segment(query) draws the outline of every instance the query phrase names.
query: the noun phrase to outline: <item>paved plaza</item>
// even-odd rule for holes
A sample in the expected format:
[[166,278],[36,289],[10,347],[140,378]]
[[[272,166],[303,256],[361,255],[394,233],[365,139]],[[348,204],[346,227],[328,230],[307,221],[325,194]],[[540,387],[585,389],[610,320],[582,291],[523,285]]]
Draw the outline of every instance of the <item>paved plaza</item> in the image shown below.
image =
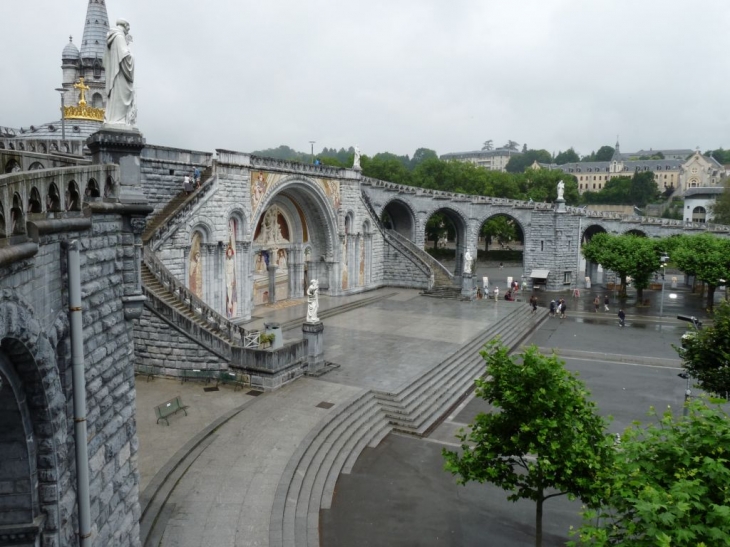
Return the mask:
[[[414,290],[385,288],[355,297],[361,299],[382,295],[382,299],[325,320],[325,358],[340,367],[319,378],[302,378],[272,393],[261,394],[222,386],[218,391],[203,391],[207,386],[157,378],[151,381],[137,379],[138,399],[139,460],[143,498],[159,485],[161,470],[170,458],[180,457],[195,436],[208,435],[199,453],[171,491],[149,544],[170,546],[269,545],[270,510],[281,475],[300,443],[331,411],[320,403],[341,404],[368,389],[397,390],[451,354],[478,333],[499,322],[518,303],[486,301],[468,302],[424,298]],[[441,448],[455,446],[454,434],[479,412],[488,410],[483,401],[470,397],[424,440],[390,433],[377,448],[364,450],[350,475],[340,475],[331,509],[321,511],[321,544],[325,546],[356,545],[530,545],[535,509],[531,503],[508,503],[502,491],[483,485],[456,486],[454,478],[442,471]],[[643,419],[649,407],[681,406],[685,384],[676,376],[680,364],[672,347],[687,327],[674,319],[629,313],[627,329],[616,327],[615,312],[592,314],[591,293],[572,300],[568,319],[548,319],[528,342],[563,353],[569,368],[580,372],[603,413],[613,415],[612,431],[620,431],[634,419]],[[545,505],[546,546],[563,544],[568,526],[578,523],[578,503],[559,498]],[[188,416],[175,415],[168,426],[155,424],[152,406],[179,393],[190,407]],[[304,315],[304,303],[257,309],[254,324],[272,321],[285,322]],[[334,308],[353,299],[321,297],[321,311]],[[223,415],[226,419],[206,433],[210,423]],[[285,339],[299,336],[298,329],[284,332]],[[696,298],[684,292],[682,302]]]

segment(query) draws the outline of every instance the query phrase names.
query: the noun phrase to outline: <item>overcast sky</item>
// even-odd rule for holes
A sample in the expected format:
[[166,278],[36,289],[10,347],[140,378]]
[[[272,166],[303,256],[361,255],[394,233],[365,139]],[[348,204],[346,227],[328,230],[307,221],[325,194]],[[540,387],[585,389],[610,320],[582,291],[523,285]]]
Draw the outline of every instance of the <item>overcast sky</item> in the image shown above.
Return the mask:
[[[316,149],[359,145],[365,155],[385,151],[410,155],[421,146],[441,153],[480,149],[487,138],[499,146],[509,139],[554,152],[573,146],[582,155],[620,138],[622,151],[653,148],[730,148],[730,116],[728,54],[730,50],[730,1],[721,0],[318,0],[106,0],[110,23],[120,16],[130,21],[135,59],[139,127],[149,143],[211,151],[216,148],[250,151],[284,144],[306,152],[312,139]],[[3,54],[0,125],[18,127],[58,120],[61,52],[71,34],[79,48],[88,0],[0,0],[6,19],[0,38]]]

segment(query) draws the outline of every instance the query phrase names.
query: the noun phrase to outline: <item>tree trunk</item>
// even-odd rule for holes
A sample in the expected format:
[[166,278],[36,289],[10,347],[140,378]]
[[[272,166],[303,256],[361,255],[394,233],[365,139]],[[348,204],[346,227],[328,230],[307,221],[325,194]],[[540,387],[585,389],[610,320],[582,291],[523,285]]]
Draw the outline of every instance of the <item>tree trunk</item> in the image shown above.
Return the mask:
[[621,289],[620,296],[622,297],[626,297],[627,293],[627,289],[626,284],[627,284],[626,279],[626,274],[620,274],[621,285]]
[[536,502],[536,522],[535,545],[537,547],[542,547],[542,529],[543,507],[543,502],[544,502],[542,489],[538,494],[538,498]]
[[641,305],[643,302],[643,288],[641,288],[637,287],[637,305]]
[[712,312],[714,305],[714,294],[716,289],[715,285],[708,284],[707,299],[707,309]]

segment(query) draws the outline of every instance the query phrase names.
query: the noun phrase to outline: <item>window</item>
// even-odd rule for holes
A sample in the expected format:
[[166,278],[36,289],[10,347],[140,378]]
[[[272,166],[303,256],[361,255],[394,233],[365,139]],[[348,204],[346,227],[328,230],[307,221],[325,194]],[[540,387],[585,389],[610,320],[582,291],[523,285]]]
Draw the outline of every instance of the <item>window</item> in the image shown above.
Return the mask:
[[570,285],[572,281],[572,272],[570,271],[565,271],[564,273],[564,277],[563,284],[566,285]]
[[544,242],[542,239],[540,243],[541,248],[541,252],[544,251]]
[[593,188],[595,191],[596,187],[596,185],[594,182],[593,184]]

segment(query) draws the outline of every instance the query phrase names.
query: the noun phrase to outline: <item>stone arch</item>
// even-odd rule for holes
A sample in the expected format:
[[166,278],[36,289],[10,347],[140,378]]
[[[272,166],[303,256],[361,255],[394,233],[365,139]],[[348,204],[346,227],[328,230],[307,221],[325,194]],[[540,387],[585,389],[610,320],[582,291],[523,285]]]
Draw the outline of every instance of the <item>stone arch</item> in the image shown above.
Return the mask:
[[[94,108],[103,108],[103,98],[101,94],[97,92],[92,95],[91,106]],[[96,71],[96,66],[95,69]]]
[[[584,271],[584,276],[590,278],[592,284],[598,284],[603,282],[603,267],[599,264],[593,262],[585,258],[581,253],[579,256],[579,262],[578,271]],[[602,226],[598,224],[589,224],[581,232],[579,242],[581,246],[591,240],[596,234],[603,233],[607,233],[607,230]]]
[[21,171],[21,167],[19,163],[19,162],[12,158],[6,163],[4,172],[6,173],[10,173],[17,172]]
[[29,170],[40,170],[45,169],[44,165],[40,162],[37,161],[30,164],[32,165],[29,166]]
[[65,196],[66,200],[66,211],[81,211],[81,197],[79,192],[78,185],[73,180],[68,183],[66,192]]
[[40,142],[37,147],[39,153],[43,153],[43,154],[47,153],[47,148],[45,144],[46,143]]
[[40,193],[35,186],[31,188],[30,196],[28,202],[28,212],[35,214],[43,212],[43,207]]
[[116,196],[117,190],[115,182],[111,176],[108,176],[105,182],[104,191],[104,198],[115,198]]
[[236,219],[236,224],[237,232],[234,234],[236,241],[243,241],[246,236],[246,216],[244,211],[240,206],[235,205],[228,208],[226,212],[226,219]]
[[622,233],[622,235],[634,235],[638,237],[648,237],[646,232],[640,229],[636,228],[632,228],[627,230]]
[[100,193],[99,185],[97,181],[92,177],[87,183],[85,191],[85,198],[99,198],[101,194]]
[[5,214],[4,209],[2,202],[0,202],[0,238],[4,238],[7,237],[7,230]]
[[693,208],[692,213],[692,219],[691,217],[692,222],[697,222],[702,223],[706,222],[707,215],[707,211],[705,207],[698,206]]
[[[444,228],[449,232],[449,222],[453,229],[454,264],[454,271],[455,275],[461,275],[464,255],[468,249],[469,229],[469,223],[467,218],[462,211],[447,204],[442,205],[444,206],[436,207],[427,212],[424,218],[424,227],[427,229],[428,224],[432,217],[437,214],[443,215],[446,220]],[[452,243],[447,243],[449,249]],[[428,233],[424,235],[428,238]]]
[[20,195],[16,192],[13,197],[13,205],[11,209],[11,235],[21,235],[26,233],[25,218],[25,210],[23,205],[23,201]]
[[[23,449],[36,460],[28,463],[29,475],[37,489],[33,518],[44,515],[46,520],[42,539],[52,542],[59,529],[61,474],[60,462],[67,461],[66,422],[65,401],[54,351],[38,320],[34,318],[30,307],[10,290],[0,291],[0,373],[14,385],[13,396],[19,408],[23,404],[28,410],[25,418],[23,409],[18,411],[24,427],[32,430],[33,449],[28,443]],[[33,477],[33,462],[38,473]]]
[[[478,220],[474,225],[475,232],[473,236],[477,252],[475,257],[479,258],[481,252],[486,258],[488,250],[495,251],[519,251],[519,246],[522,246],[522,262],[524,266],[524,248],[527,231],[523,220],[517,216],[500,209],[490,208],[485,215]],[[498,241],[499,245],[495,244],[490,247],[490,238],[494,244],[494,238],[485,236],[484,245],[480,250],[479,239],[482,235],[483,228],[488,221],[499,217],[504,217],[513,223],[515,230],[515,237],[510,242]],[[504,256],[500,256],[499,260],[501,263]],[[519,242],[519,245],[515,246],[515,241]],[[474,269],[475,274],[477,269]]]
[[416,238],[416,220],[417,216],[410,203],[398,198],[393,198],[384,205],[381,212],[381,220],[386,228],[393,230],[414,242]]
[[[291,175],[284,178],[266,192],[258,204],[255,215],[251,219],[250,239],[252,243],[256,237],[256,230],[268,209],[275,204],[290,212],[295,225],[301,230],[301,242],[298,231],[293,238],[294,247],[300,249],[306,244],[310,251],[309,260],[300,251],[293,261],[289,261],[288,267],[292,275],[289,286],[294,294],[301,294],[305,279],[319,279],[321,291],[337,292],[339,285],[336,281],[341,268],[339,263],[338,212],[340,208],[340,190],[339,181],[321,182],[299,175]],[[258,265],[258,257],[252,258],[255,272]],[[256,301],[258,290],[252,287]],[[305,264],[308,269],[305,276]]]
[[590,224],[585,227],[582,231],[580,235],[581,245],[590,241],[592,237],[599,233],[607,233],[607,230],[602,226],[598,224]]
[[50,212],[57,212],[61,211],[61,201],[59,189],[55,183],[50,183],[46,200],[46,210]]

